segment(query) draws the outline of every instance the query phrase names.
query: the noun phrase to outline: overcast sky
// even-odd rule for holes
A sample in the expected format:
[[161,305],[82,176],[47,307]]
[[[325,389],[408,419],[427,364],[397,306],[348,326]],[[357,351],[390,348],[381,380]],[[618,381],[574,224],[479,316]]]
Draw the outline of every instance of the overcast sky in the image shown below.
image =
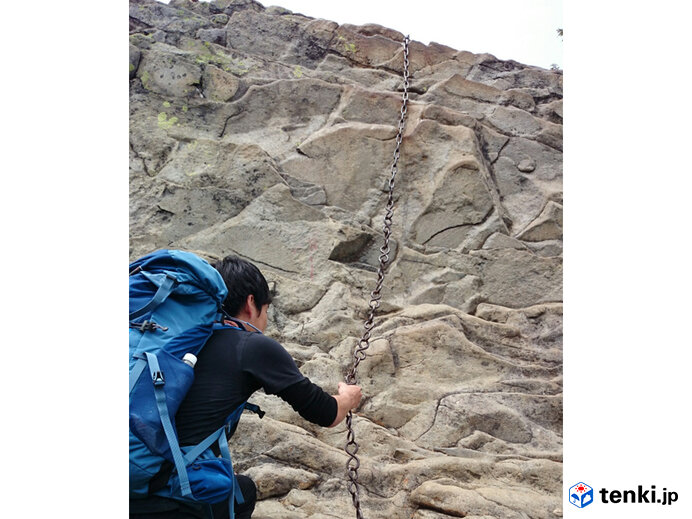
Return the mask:
[[562,40],[557,34],[557,29],[562,27],[562,0],[556,0],[378,0],[356,0],[340,1],[310,0],[268,0],[259,2],[266,7],[277,5],[303,15],[335,21],[340,24],[348,23],[357,24],[376,23],[409,35],[412,39],[427,44],[432,41],[475,53],[490,53],[503,60],[511,59],[526,64],[547,68],[554,64],[562,68]]

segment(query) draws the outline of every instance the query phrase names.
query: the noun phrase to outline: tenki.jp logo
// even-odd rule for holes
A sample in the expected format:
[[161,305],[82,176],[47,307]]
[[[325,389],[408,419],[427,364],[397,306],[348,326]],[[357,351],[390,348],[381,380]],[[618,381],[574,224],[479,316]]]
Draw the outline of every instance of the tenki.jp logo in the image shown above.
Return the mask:
[[[634,503],[639,504],[650,504],[671,505],[678,501],[678,493],[664,488],[661,493],[657,493],[656,485],[651,485],[649,489],[639,484],[636,490],[610,490],[602,487],[598,492],[601,503],[606,504]],[[592,487],[582,482],[570,487],[568,495],[571,503],[579,508],[583,508],[594,502],[594,491]]]
[[580,482],[569,489],[569,497],[571,503],[579,508],[583,508],[587,506],[593,502],[594,497],[593,488],[588,485],[584,483]]

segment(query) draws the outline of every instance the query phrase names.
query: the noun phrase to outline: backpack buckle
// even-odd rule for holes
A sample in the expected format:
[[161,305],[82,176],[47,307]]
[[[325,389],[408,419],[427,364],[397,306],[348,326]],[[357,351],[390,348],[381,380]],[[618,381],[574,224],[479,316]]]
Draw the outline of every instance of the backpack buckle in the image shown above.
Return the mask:
[[261,409],[258,405],[247,402],[246,401],[245,408],[246,409],[258,415],[260,419],[263,418],[266,413]]
[[162,371],[155,371],[152,375],[153,382],[154,386],[163,386],[165,383],[165,378]]

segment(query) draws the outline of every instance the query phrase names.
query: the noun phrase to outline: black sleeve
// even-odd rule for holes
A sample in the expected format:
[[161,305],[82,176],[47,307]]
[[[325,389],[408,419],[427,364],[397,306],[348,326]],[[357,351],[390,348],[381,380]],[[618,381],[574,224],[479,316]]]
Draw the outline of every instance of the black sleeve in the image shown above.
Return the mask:
[[289,386],[306,379],[299,370],[293,359],[283,346],[276,341],[263,335],[257,334],[251,334],[244,345],[242,357],[242,370],[255,378],[267,394],[276,394]]
[[308,378],[304,378],[301,382],[296,383],[279,392],[277,395],[288,403],[305,419],[320,426],[327,427],[333,423],[337,416],[338,406],[336,399],[324,391],[317,385],[311,382]]

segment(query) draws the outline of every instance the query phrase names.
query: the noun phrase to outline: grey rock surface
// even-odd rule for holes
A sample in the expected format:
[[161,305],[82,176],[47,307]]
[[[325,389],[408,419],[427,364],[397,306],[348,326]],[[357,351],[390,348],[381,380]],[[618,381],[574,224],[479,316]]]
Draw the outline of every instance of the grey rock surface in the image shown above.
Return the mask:
[[[411,96],[397,179],[391,260],[367,358],[360,364],[358,378],[366,396],[354,419],[360,458],[361,499],[366,518],[550,518],[562,516],[562,73],[441,46],[411,41]],[[305,375],[332,393],[350,367],[376,279],[383,216],[401,101],[404,35],[379,25],[342,25],[246,0],[216,0],[212,2],[130,0],[130,259],[160,248],[184,248],[211,260],[233,253],[257,263],[276,290],[268,332],[288,349]],[[252,399],[268,412],[264,419],[246,415],[231,443],[237,470],[251,475],[258,485],[257,518],[330,518],[354,516],[346,484],[345,425],[325,430],[306,422],[279,399],[259,393]]]

